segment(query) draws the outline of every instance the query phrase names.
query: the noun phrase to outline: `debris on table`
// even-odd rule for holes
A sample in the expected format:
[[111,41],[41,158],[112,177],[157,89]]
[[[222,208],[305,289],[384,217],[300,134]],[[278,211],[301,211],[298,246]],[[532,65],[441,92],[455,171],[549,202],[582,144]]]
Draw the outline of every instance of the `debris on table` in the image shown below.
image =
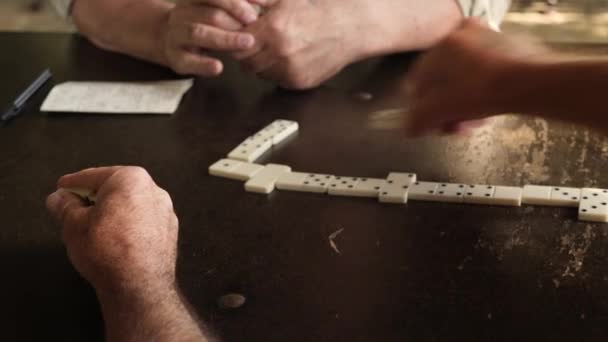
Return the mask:
[[361,91],[363,92],[358,92],[354,95],[356,99],[363,101],[369,101],[373,99],[373,94],[369,93],[370,92],[365,92]]
[[343,232],[344,228],[342,228],[329,235],[328,239],[329,241],[330,247],[338,254],[340,254],[340,251],[334,241],[337,236]]
[[240,294],[232,293],[220,297],[218,300],[218,304],[219,308],[224,309],[235,309],[240,307],[244,305],[246,301],[246,297]]

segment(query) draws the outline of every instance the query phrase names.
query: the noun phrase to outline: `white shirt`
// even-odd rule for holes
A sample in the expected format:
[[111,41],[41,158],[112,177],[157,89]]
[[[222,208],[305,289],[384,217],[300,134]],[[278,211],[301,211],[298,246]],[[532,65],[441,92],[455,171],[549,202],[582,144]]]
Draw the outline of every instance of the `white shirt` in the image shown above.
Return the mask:
[[66,19],[70,16],[72,1],[74,0],[50,0],[51,4],[52,4],[56,11],[62,18]]
[[[512,0],[457,0],[465,17],[479,17],[485,19],[492,28],[498,30],[501,22],[509,8]],[[50,0],[52,5],[60,16],[65,19],[69,18],[73,0]]]
[[500,25],[511,4],[511,0],[458,0],[462,11],[465,17],[479,17],[487,21],[487,22],[494,30],[499,30]]

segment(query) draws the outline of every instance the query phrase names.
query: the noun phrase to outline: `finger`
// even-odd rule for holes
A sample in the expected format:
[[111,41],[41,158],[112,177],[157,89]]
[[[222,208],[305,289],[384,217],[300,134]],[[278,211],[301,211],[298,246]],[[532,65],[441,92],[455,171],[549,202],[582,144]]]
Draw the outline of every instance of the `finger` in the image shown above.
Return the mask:
[[222,29],[235,31],[243,29],[243,24],[223,10],[207,6],[202,6],[197,9],[199,10],[191,14],[193,21],[199,21],[206,24]]
[[249,49],[233,53],[232,56],[235,60],[240,61],[250,58],[256,55],[262,51],[264,50],[264,48],[261,43],[257,40],[256,39],[256,43],[250,48]]
[[258,12],[256,10],[253,5],[245,0],[185,0],[184,2],[189,4],[196,5],[208,5],[219,8],[226,11],[233,16],[245,24],[249,24],[257,20],[258,16]]
[[265,7],[270,7],[275,5],[280,1],[278,0],[248,0],[250,3],[259,5]]
[[263,50],[255,55],[249,58],[242,61],[241,63],[245,68],[248,71],[255,73],[262,73],[269,69],[277,63],[277,60],[274,53],[269,50]]
[[205,77],[212,77],[220,75],[223,70],[223,65],[220,60],[194,53],[183,51],[179,57],[173,68],[177,73],[187,75],[195,75]]
[[90,190],[92,192],[96,192],[105,182],[105,181],[121,168],[121,166],[113,166],[109,167],[90,168],[75,173],[64,175],[59,179],[57,184],[59,188],[82,188]]
[[228,31],[211,26],[200,24],[193,24],[189,26],[189,31],[184,35],[185,39],[183,42],[186,45],[215,50],[230,51],[235,51],[247,49],[253,47],[255,43],[255,39],[253,35],[249,33]]
[[47,209],[56,221],[62,225],[65,230],[79,230],[86,226],[87,216],[90,209],[81,198],[67,191],[59,189],[47,197],[46,204]]

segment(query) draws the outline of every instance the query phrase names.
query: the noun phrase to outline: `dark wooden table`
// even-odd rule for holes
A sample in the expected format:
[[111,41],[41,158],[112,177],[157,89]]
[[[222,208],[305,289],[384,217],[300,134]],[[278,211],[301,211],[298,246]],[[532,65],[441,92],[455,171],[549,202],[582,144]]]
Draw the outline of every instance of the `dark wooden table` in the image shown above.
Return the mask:
[[[281,192],[266,196],[244,192],[242,183],[208,176],[207,167],[249,135],[278,117],[300,122],[299,136],[268,154],[261,161],[285,163],[297,170],[356,176],[383,177],[390,171],[415,171],[422,180],[513,185],[536,184],[608,187],[608,140],[589,131],[572,126],[542,120],[505,117],[470,137],[404,139],[398,131],[369,130],[368,115],[371,111],[402,104],[399,88],[411,57],[397,56],[355,65],[318,90],[301,93],[282,91],[244,74],[231,64],[223,77],[212,80],[199,79],[174,116],[48,115],[37,110],[50,85],[37,95],[22,116],[0,130],[0,218],[0,258],[6,265],[1,284],[3,340],[36,341],[41,340],[78,341],[102,339],[102,322],[94,293],[68,263],[58,230],[44,210],[44,200],[62,174],[92,166],[122,164],[142,165],[172,195],[181,222],[178,274],[181,287],[200,315],[227,341],[605,341],[608,337],[608,225],[577,222],[575,209],[530,207],[510,208],[424,203],[381,205],[373,200]],[[177,77],[165,69],[98,50],[84,40],[71,35],[1,33],[0,38],[0,103],[6,104],[45,67],[52,68],[55,83],[68,80],[157,80]],[[218,297],[233,291],[247,296],[246,306],[226,312],[215,306]],[[329,246],[328,236],[342,227],[344,231],[335,239],[340,255]],[[365,102],[352,95],[361,90],[374,93],[374,100]]]

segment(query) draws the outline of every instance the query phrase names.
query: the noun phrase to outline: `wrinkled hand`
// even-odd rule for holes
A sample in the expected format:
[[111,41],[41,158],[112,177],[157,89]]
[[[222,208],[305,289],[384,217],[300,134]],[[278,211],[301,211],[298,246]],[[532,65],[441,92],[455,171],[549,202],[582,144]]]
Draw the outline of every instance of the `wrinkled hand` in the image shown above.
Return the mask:
[[[363,25],[356,22],[355,11],[361,11],[362,1],[350,2],[348,6],[332,0],[251,0],[267,9],[255,23],[248,26],[245,31],[255,35],[256,43],[252,49],[234,54],[235,58],[241,61],[246,69],[265,78],[276,81],[285,88],[304,89],[314,87],[337,73],[348,64],[360,58],[360,48],[366,44],[363,40]],[[357,41],[352,37],[361,37]]]
[[505,76],[516,67],[532,63],[537,59],[551,53],[544,45],[523,37],[518,38],[495,32],[476,20],[470,19],[448,37],[420,58],[411,69],[405,84],[405,91],[410,103],[410,109],[405,125],[409,134],[417,135],[439,130],[445,133],[459,133],[481,125],[486,117],[504,113],[505,104],[512,100],[520,84],[510,84]]
[[143,296],[147,294],[171,291],[175,285],[176,248],[178,232],[178,221],[173,209],[172,202],[167,192],[157,186],[145,170],[138,167],[123,167],[117,166],[88,169],[61,177],[58,182],[58,188],[86,188],[96,192],[97,200],[95,206],[88,206],[78,196],[61,189],[51,194],[47,199],[47,207],[51,214],[63,226],[62,235],[70,260],[81,275],[91,283],[98,293],[107,294],[134,294]]
[[245,0],[179,0],[171,12],[168,19],[164,39],[164,45],[166,64],[176,72],[182,74],[190,74],[209,77],[219,75],[223,69],[222,61],[204,54],[208,50],[228,51],[232,52],[245,50],[253,47],[255,40],[251,34],[237,31],[242,30],[244,26],[257,20],[258,12],[254,6]]

